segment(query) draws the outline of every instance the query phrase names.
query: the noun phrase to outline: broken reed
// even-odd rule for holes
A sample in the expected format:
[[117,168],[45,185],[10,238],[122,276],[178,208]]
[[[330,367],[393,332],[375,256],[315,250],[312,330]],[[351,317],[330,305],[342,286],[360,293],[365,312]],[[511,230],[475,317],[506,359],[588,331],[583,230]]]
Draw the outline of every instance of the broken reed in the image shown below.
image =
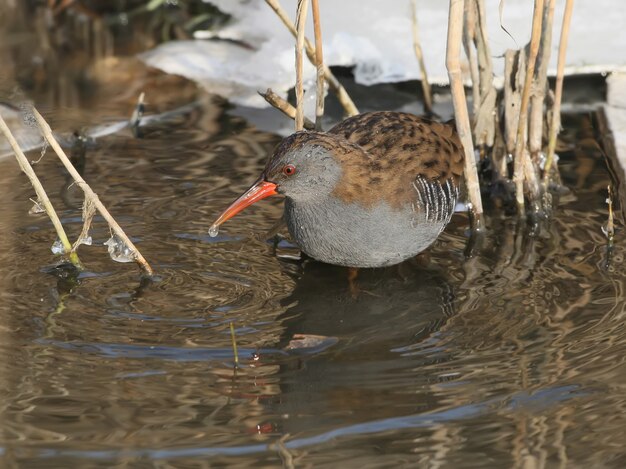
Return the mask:
[[[287,101],[274,92],[271,88],[268,88],[265,93],[261,92],[258,92],[260,96],[262,96],[269,104],[283,113],[283,114],[292,119],[295,120],[296,114],[296,108]],[[314,130],[316,125],[305,116],[303,125],[305,129],[310,130]]]
[[[334,93],[344,109],[347,116],[353,116],[359,114],[357,107],[343,86],[334,75],[326,64],[322,64],[325,79],[328,84],[330,90]],[[268,5],[277,15],[294,37],[297,37],[297,29],[287,13],[282,7],[279,0],[265,0]],[[313,65],[317,65],[316,56],[316,49],[306,37],[304,39],[304,46],[307,57]]]

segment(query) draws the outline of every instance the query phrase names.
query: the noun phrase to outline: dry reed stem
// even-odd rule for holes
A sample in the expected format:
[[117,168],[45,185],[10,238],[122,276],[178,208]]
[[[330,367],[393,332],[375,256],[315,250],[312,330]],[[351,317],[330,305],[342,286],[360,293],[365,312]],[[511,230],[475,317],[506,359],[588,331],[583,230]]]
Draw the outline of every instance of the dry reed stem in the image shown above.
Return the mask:
[[78,255],[72,250],[72,246],[58,216],[55,211],[51,202],[48,197],[46,192],[25,155],[22,151],[2,116],[0,114],[0,129],[7,139],[13,150],[20,167],[29,179],[39,199],[52,223],[63,246],[65,253],[69,255],[70,262],[79,269],[82,268]]
[[505,140],[506,150],[508,154],[513,155],[515,151],[516,137],[520,114],[519,110],[521,102],[521,92],[523,88],[523,74],[526,67],[526,56],[525,49],[507,50],[505,54],[504,91],[504,108]]
[[569,32],[574,0],[566,0],[561,32],[560,38],[556,79],[554,100],[552,112],[552,120],[550,126],[550,131],[548,149],[548,153],[544,170],[544,185],[547,185],[549,178],[550,170],[553,163],[556,146],[557,135],[560,129],[560,111],[562,96],[563,83],[565,62]]
[[516,187],[516,200],[520,216],[525,213],[524,200],[525,165],[524,158],[530,158],[525,152],[525,147],[527,131],[528,113],[528,109],[531,87],[540,40],[544,0],[535,0],[534,6],[532,30],[530,45],[530,49],[520,107],[520,112],[516,142],[514,166],[514,175],[513,179]]
[[493,65],[491,53],[489,46],[489,42],[488,33],[486,27],[487,23],[485,3],[485,0],[475,0],[477,12],[476,14],[477,30],[476,36],[479,65],[479,70],[481,74],[481,82],[480,84],[482,96],[486,95],[489,90],[493,88]]
[[295,54],[296,82],[295,88],[296,102],[295,131],[300,131],[304,129],[304,100],[303,77],[303,55],[306,21],[308,6],[308,0],[298,0],[297,11],[296,30],[297,30]]
[[432,93],[424,60],[423,53],[419,39],[419,34],[417,18],[417,7],[416,0],[411,0],[412,12],[412,34],[414,50],[420,68],[421,76],[421,84],[424,96],[424,108],[427,113],[432,113],[433,108],[432,97]]
[[472,83],[472,105],[474,118],[477,116],[480,105],[480,80],[478,62],[473,47],[475,34],[476,18],[476,10],[474,0],[465,0],[464,5],[464,24],[463,45],[469,64]]
[[[296,110],[291,104],[284,99],[278,95],[269,87],[266,92],[258,92],[269,104],[280,111],[288,117],[295,120]],[[315,124],[305,116],[304,119],[304,128],[308,130],[315,130]]]
[[316,107],[315,128],[318,132],[322,130],[322,120],[324,113],[325,86],[324,71],[323,50],[321,24],[319,9],[319,0],[312,0],[312,11],[314,27],[316,63],[317,70],[316,89]]
[[153,270],[149,264],[108,211],[99,199],[96,193],[90,187],[74,167],[65,153],[53,135],[50,127],[38,111],[33,106],[33,113],[45,138],[52,147],[60,160],[76,183],[83,191],[86,197],[107,222],[113,231],[129,249],[132,253],[134,259],[144,271],[149,275],[153,275]]
[[465,177],[469,199],[472,206],[471,210],[475,216],[476,224],[475,228],[480,228],[480,216],[483,212],[480,190],[468,113],[463,84],[460,58],[463,29],[463,15],[464,9],[463,0],[450,0],[449,18],[447,42],[446,63],[449,77],[457,128],[464,150]]
[[474,132],[476,139],[476,145],[482,146],[493,147],[495,139],[496,128],[495,124],[496,120],[496,103],[497,93],[493,83],[493,66],[486,27],[487,22],[485,9],[484,0],[474,0],[476,7],[476,30],[474,38],[476,48],[479,73],[480,104],[478,114],[474,116]]
[[530,195],[530,200],[533,211],[537,211],[541,208],[539,179],[537,172],[537,168],[534,164],[530,156],[530,153],[526,147],[524,151],[523,165],[524,177],[527,189]]
[[496,113],[495,118],[495,122],[496,132],[494,140],[494,144],[491,155],[496,173],[496,179],[503,178],[509,179],[508,166],[508,153],[506,150],[505,136],[501,130],[501,124],[503,117],[501,117],[499,113]]
[[[328,66],[323,64],[324,76],[330,88],[336,95],[348,116],[353,116],[359,114],[358,109],[343,86],[334,75]],[[295,38],[297,35],[296,27],[280,4],[279,0],[265,0],[268,5],[276,13],[279,18]],[[304,43],[307,56],[312,64],[316,65],[316,53],[315,48],[306,37]]]
[[530,153],[534,162],[537,162],[542,149],[543,138],[544,108],[544,104],[547,85],[547,71],[550,58],[554,12],[556,0],[549,0],[544,6],[540,49],[537,59],[537,66],[535,75],[533,79],[530,101],[529,134],[528,141]]

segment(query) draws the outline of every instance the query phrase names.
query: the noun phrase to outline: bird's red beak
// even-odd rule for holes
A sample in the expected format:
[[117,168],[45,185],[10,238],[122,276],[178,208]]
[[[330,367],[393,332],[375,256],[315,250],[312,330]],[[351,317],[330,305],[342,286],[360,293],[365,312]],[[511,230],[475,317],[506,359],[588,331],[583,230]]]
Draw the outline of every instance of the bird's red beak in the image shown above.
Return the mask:
[[258,201],[273,195],[277,194],[276,188],[277,188],[276,184],[267,181],[262,178],[260,178],[242,195],[231,204],[219,217],[212,226],[211,229],[216,232],[218,227],[223,223],[233,217],[247,207]]

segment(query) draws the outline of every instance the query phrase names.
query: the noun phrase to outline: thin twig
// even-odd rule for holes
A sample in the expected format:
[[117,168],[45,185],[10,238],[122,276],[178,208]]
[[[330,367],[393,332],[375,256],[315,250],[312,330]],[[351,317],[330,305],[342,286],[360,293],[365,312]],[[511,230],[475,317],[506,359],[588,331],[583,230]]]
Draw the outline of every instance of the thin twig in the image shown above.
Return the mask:
[[93,191],[74,167],[65,153],[53,135],[50,127],[38,111],[33,106],[33,113],[37,121],[44,136],[54,150],[60,160],[76,183],[83,191],[85,195],[94,205],[97,210],[107,222],[113,231],[129,249],[132,253],[134,259],[144,271],[149,275],[153,275],[153,270],[146,260],[135,246],[99,199],[95,192]]
[[1,115],[0,116],[0,129],[7,139],[13,150],[19,165],[22,170],[28,177],[38,197],[38,201],[44,208],[52,223],[63,246],[65,253],[69,255],[70,262],[78,268],[82,268],[79,258],[76,252],[72,251],[72,246],[58,216],[55,211],[51,202],[48,197],[46,192],[30,164]]
[[134,109],[130,119],[129,124],[131,128],[136,129],[139,127],[142,118],[145,111],[145,101],[144,103],[145,93],[141,92],[138,99],[137,103]]
[[560,126],[560,109],[562,97],[563,82],[565,62],[569,32],[574,0],[566,0],[560,39],[554,100],[552,112],[552,119],[550,127],[550,132],[548,148],[548,153],[544,170],[544,185],[547,185],[549,178],[550,170],[553,163],[556,146],[556,141]]
[[308,6],[308,0],[298,0],[296,26],[297,32],[295,54],[296,82],[295,90],[296,100],[296,107],[295,130],[300,131],[304,129],[304,100],[303,77],[303,55],[306,21]]
[[288,433],[280,437],[280,439],[274,443],[269,444],[269,449],[277,451],[282,459],[284,469],[293,469],[295,468],[293,456],[284,444],[291,435]]
[[432,93],[426,69],[423,53],[419,39],[419,34],[417,18],[417,7],[416,0],[411,0],[412,12],[412,32],[414,51],[420,68],[421,76],[421,84],[424,96],[424,108],[427,113],[432,113],[433,108],[432,99]]
[[613,208],[612,193],[611,186],[609,185],[607,186],[608,194],[607,198],[608,210],[608,219],[606,227],[606,235],[610,246],[612,246],[614,241],[614,231],[615,233],[614,224],[614,217]]
[[[360,114],[356,106],[341,83],[337,79],[326,64],[323,65],[324,72],[324,76],[330,88],[336,95],[348,116],[352,116]],[[265,0],[267,3],[277,15],[294,37],[298,37],[296,27],[280,4],[278,0]],[[306,37],[304,43],[307,56],[312,64],[316,65],[316,56],[315,47]]]
[[462,41],[463,17],[463,0],[450,0],[446,58],[446,64],[449,77],[457,128],[464,150],[465,177],[469,199],[472,206],[471,210],[475,216],[476,224],[475,228],[480,228],[480,216],[483,212],[481,197],[468,113],[462,78],[460,57]]
[[[280,111],[288,117],[295,120],[296,109],[288,102],[277,94],[269,87],[266,92],[258,92],[269,104]],[[315,130],[315,124],[309,119],[305,115],[304,120],[304,128],[308,130]]]
[[324,72],[323,50],[321,24],[319,9],[319,0],[312,0],[312,10],[314,27],[316,62],[317,71],[316,90],[316,107],[315,128],[318,132],[322,130],[322,120],[324,112],[325,85]]
[[539,47],[543,14],[543,8],[544,0],[535,0],[530,48],[520,108],[520,114],[516,142],[514,168],[514,175],[513,179],[516,187],[516,199],[520,216],[525,214],[524,203],[524,190],[525,172],[525,165],[524,158],[529,158],[525,150],[527,132],[528,110],[531,86]]
[[76,251],[80,245],[85,243],[89,236],[88,234],[91,227],[92,222],[96,212],[96,210],[92,202],[85,198],[83,202],[82,216],[83,222],[83,226],[80,235],[74,243],[72,247],[72,251]]

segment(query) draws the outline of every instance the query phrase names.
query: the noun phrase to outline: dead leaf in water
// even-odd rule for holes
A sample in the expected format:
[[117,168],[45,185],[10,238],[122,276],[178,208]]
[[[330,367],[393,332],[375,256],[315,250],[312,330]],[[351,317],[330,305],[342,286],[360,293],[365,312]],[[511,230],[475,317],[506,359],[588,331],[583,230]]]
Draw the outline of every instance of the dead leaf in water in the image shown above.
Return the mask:
[[285,348],[285,351],[308,354],[312,354],[319,353],[334,345],[338,342],[338,338],[318,335],[298,334],[294,334],[293,338]]

